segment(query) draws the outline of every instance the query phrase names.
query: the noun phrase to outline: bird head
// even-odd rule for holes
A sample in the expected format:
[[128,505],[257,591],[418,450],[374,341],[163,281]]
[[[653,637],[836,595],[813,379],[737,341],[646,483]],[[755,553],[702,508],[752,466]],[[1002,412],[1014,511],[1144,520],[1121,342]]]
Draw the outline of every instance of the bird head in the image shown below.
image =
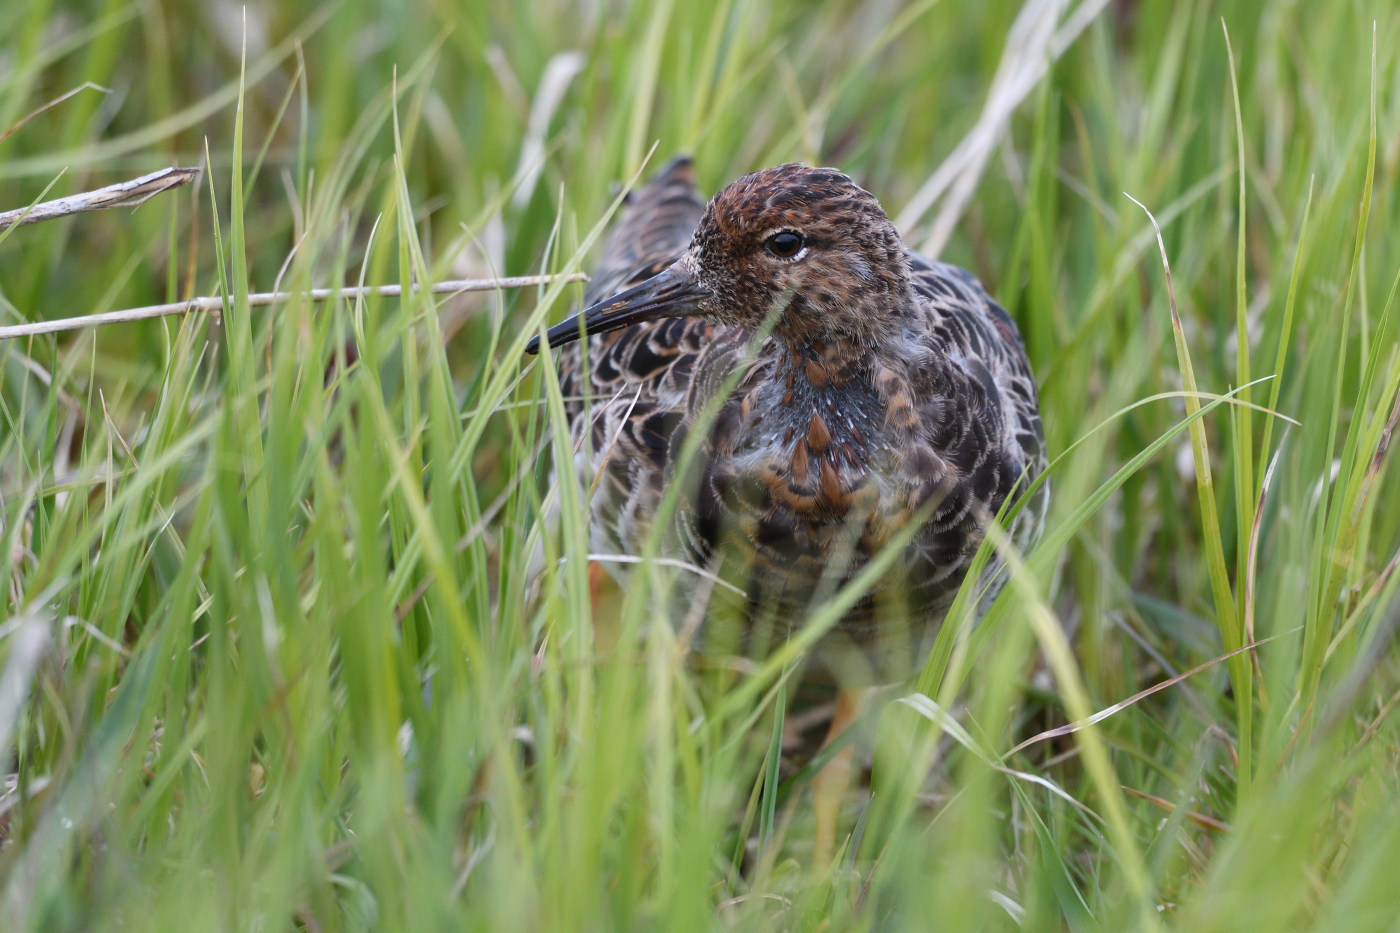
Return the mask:
[[[774,334],[793,347],[841,341],[870,346],[892,327],[911,301],[910,271],[902,240],[875,197],[837,170],[786,164],[744,176],[716,194],[709,203],[687,250],[677,262],[656,276],[596,304],[548,331],[549,345],[557,347],[580,337],[580,323],[592,335],[663,317],[695,316],[726,325],[758,331],[774,315]],[[533,339],[526,350],[536,353],[539,341]]]

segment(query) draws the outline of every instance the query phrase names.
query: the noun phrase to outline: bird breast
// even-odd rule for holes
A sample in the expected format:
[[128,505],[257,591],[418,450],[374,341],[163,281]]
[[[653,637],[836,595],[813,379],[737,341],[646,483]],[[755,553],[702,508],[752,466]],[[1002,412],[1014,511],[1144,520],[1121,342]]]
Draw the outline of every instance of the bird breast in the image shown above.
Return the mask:
[[718,478],[724,510],[759,548],[784,551],[791,557],[827,555],[839,546],[848,551],[850,531],[859,530],[858,551],[872,551],[882,544],[912,501],[902,459],[890,445],[887,424],[889,409],[867,371],[858,362],[791,352],[759,363],[747,386],[741,386],[737,410],[716,432],[711,471]]

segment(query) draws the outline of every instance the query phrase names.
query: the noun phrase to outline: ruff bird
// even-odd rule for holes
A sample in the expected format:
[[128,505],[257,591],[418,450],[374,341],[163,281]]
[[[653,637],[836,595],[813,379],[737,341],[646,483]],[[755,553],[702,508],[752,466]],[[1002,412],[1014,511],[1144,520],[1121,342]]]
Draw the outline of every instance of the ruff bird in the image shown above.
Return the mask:
[[[917,669],[972,561],[988,519],[1046,468],[1036,386],[1016,325],[972,274],[909,250],[876,198],[838,170],[787,164],[744,175],[706,202],[697,190],[690,160],[678,157],[630,197],[585,295],[585,310],[547,331],[548,346],[561,349],[558,364],[576,438],[581,441],[578,472],[591,498],[592,550],[635,555],[641,551],[668,483],[690,483],[665,541],[675,556],[700,566],[723,565],[748,593],[749,606],[798,627],[813,597],[849,580],[910,521],[921,521],[891,570],[818,644],[814,653],[841,688],[832,735],[853,718],[860,686],[901,679]],[[818,778],[817,853],[830,852],[835,815],[822,783],[844,791],[849,755],[835,759]],[[1038,538],[1048,503],[1048,485],[1042,484],[1007,532],[1023,550]],[[684,478],[676,470],[684,440],[698,423],[707,433]],[[737,371],[739,381],[720,399],[721,385]]]

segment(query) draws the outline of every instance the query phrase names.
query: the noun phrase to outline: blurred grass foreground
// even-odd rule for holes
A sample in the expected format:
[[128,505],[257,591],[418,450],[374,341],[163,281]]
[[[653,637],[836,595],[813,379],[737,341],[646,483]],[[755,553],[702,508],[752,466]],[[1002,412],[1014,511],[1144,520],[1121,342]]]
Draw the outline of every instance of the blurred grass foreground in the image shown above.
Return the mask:
[[[0,5],[0,133],[75,88],[0,140],[0,212],[92,190],[170,166],[202,168],[194,183],[127,207],[0,231],[0,327],[215,296],[215,310],[0,341],[0,538],[7,579],[0,623],[0,930],[1239,930],[1394,931],[1400,921],[1400,574],[1400,495],[1391,450],[1400,381],[1400,7],[1382,0],[764,0],[310,1],[12,0]],[[812,864],[811,731],[787,657],[696,656],[679,640],[657,565],[591,618],[584,506],[550,466],[572,460],[557,382],[522,346],[580,298],[578,281],[485,292],[307,301],[305,290],[588,270],[623,186],[677,151],[692,152],[706,192],[751,169],[793,159],[841,167],[880,197],[908,239],[974,271],[1018,320],[1039,380],[1056,492],[1046,535],[978,626],[949,629],[918,680],[884,690],[855,730],[860,775],[845,800],[834,862]],[[268,307],[247,298],[274,289],[297,294]]]

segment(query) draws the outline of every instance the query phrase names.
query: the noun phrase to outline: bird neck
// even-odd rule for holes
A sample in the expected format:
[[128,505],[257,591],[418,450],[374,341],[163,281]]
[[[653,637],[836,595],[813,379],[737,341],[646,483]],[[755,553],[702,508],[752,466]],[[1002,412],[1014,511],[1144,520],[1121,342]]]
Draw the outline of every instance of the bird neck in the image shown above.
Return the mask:
[[785,368],[791,374],[789,385],[794,380],[820,392],[832,389],[842,389],[854,381],[858,382],[865,378],[872,350],[863,344],[846,339],[819,340],[807,339],[799,341],[786,340],[779,334],[775,334],[787,357]]
[[812,298],[800,293],[795,296],[774,327],[773,336],[789,350],[813,358],[823,358],[832,353],[848,358],[864,356],[892,343],[900,332],[906,328],[913,313],[912,293],[905,290],[883,290],[876,294],[859,296],[864,300],[821,300],[822,296]]

